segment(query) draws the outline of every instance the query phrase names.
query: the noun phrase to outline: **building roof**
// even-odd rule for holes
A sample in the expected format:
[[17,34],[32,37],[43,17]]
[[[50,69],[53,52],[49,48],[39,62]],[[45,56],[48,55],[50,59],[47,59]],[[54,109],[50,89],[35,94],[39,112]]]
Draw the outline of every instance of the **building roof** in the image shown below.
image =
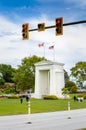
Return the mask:
[[39,66],[46,65],[59,65],[63,66],[65,64],[61,63],[48,60],[45,60],[35,63],[35,66]]

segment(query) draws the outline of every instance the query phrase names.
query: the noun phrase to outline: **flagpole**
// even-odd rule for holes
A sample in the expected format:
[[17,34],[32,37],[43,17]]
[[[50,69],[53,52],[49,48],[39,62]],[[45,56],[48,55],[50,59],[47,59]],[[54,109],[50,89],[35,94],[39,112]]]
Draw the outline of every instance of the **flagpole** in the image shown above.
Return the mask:
[[44,59],[45,57],[45,43],[44,45]]
[[44,53],[43,51],[44,55],[43,53],[45,59],[45,43],[42,43],[37,45],[40,47],[43,47],[44,49]]
[[49,45],[49,49],[51,49],[52,50],[53,48],[53,54],[52,52],[53,57],[52,55],[53,58],[53,61],[55,61],[55,52],[54,45],[50,46]]
[[55,61],[55,48],[54,46],[53,53],[53,61]]

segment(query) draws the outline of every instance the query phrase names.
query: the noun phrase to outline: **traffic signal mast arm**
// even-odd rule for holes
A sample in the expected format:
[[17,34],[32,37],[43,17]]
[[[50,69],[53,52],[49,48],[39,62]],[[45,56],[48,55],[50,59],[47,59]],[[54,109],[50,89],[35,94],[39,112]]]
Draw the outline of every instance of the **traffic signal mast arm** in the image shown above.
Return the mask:
[[[86,23],[86,20],[82,20],[84,21],[79,21],[67,23],[64,23],[63,26],[66,26],[78,24]],[[54,28],[57,26],[55,25],[51,25],[53,26],[49,26],[45,27],[45,29]],[[38,29],[37,27],[36,29],[32,29],[28,30],[29,32],[32,31],[37,31]]]

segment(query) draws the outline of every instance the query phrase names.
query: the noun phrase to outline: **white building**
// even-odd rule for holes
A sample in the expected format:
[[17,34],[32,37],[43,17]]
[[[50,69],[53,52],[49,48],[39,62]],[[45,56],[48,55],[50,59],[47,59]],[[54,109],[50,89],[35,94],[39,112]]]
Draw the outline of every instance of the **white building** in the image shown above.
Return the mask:
[[46,95],[57,95],[55,96],[60,97],[62,96],[62,92],[61,91],[64,86],[64,71],[63,67],[64,65],[63,63],[59,63],[47,60],[45,60],[40,62],[39,62],[35,64],[35,95],[33,95],[37,98],[41,98]]

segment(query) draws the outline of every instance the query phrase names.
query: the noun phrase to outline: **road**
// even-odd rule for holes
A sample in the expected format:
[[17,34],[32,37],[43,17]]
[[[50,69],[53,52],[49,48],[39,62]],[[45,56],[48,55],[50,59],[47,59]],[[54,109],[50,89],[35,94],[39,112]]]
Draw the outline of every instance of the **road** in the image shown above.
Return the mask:
[[76,130],[80,128],[86,128],[86,109],[79,109],[77,110],[64,111],[56,112],[41,113],[33,114],[18,115],[6,116],[0,116],[0,130]]

